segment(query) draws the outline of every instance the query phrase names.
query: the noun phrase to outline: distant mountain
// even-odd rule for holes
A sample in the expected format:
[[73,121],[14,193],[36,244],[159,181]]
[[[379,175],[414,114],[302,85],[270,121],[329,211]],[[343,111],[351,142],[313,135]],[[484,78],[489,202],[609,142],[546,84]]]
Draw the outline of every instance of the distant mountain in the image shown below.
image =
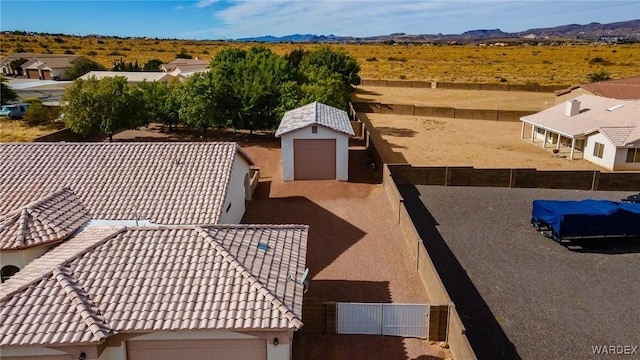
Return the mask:
[[288,42],[311,43],[439,43],[479,43],[489,41],[527,42],[531,41],[546,42],[575,40],[580,41],[629,42],[640,42],[640,19],[606,24],[592,23],[584,25],[572,24],[548,28],[531,29],[514,33],[503,32],[499,29],[485,30],[475,30],[467,31],[461,34],[423,34],[413,35],[402,33],[395,33],[387,35],[363,37],[305,34],[296,34],[279,37],[271,36],[266,36],[236,39],[236,41],[247,42]]

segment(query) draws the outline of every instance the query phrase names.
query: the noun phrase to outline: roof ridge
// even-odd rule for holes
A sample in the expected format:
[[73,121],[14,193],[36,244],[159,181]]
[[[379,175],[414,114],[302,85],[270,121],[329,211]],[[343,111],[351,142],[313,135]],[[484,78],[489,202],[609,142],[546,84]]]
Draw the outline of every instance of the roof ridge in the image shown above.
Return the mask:
[[232,255],[221,245],[201,226],[197,226],[196,229],[203,237],[205,241],[214,246],[214,247],[220,254],[224,260],[228,262],[231,266],[240,272],[240,273],[249,283],[253,287],[261,294],[288,319],[291,324],[298,329],[302,327],[303,324],[300,318],[281,300],[263,284]]
[[58,265],[53,271],[52,275],[73,305],[77,313],[81,317],[88,329],[93,335],[96,340],[101,343],[106,338],[114,334],[116,332],[106,324],[106,320],[97,307],[93,302],[84,288],[73,276],[68,266]]
[[[59,264],[67,263],[70,261],[100,246],[109,240],[114,238],[121,233],[128,229],[124,226],[115,228],[114,227],[113,231],[79,251],[71,253],[66,257],[56,262]],[[53,270],[49,270],[29,280],[4,294],[0,293],[0,302],[3,301],[17,293],[22,291],[37,282],[53,274]],[[27,266],[21,270],[18,274],[25,271],[29,265],[28,263]],[[40,257],[40,259],[47,256],[47,252]],[[6,282],[4,285],[10,284],[12,282]],[[64,243],[57,248],[64,245]]]

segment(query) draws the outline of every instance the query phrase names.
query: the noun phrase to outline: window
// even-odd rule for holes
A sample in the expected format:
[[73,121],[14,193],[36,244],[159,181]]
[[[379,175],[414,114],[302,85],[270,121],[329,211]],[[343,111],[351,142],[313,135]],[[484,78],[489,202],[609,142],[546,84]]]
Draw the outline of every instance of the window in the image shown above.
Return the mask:
[[311,127],[312,133],[316,134],[318,132],[318,128],[317,126],[313,126]]
[[12,265],[8,265],[1,268],[0,272],[1,274],[0,279],[2,283],[3,283],[20,270],[18,267]]
[[595,142],[593,154],[593,156],[600,158],[602,158],[603,157],[604,145],[600,143],[596,142]]
[[630,148],[632,149],[628,149],[626,159],[626,163],[640,163],[640,149],[636,149]]

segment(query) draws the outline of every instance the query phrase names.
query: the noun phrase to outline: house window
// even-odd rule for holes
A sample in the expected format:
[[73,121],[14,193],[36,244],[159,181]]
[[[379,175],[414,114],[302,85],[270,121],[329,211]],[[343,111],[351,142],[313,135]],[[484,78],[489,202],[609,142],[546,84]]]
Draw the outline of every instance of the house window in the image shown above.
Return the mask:
[[603,158],[604,145],[600,143],[596,142],[595,142],[593,154],[593,156],[600,158]]
[[311,129],[313,134],[316,134],[318,131],[318,127],[316,126],[312,126]]
[[630,148],[632,149],[628,149],[626,158],[626,162],[629,163],[640,163],[640,149],[636,149]]
[[8,265],[1,268],[0,273],[0,281],[3,283],[20,270],[18,267],[12,265]]

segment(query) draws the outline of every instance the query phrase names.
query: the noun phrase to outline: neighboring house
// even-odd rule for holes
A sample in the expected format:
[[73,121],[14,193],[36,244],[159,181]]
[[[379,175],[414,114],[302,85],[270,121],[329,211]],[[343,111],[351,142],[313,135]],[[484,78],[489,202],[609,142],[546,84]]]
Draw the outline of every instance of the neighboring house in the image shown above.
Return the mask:
[[318,102],[314,102],[286,112],[274,136],[281,138],[282,158],[282,173],[284,181],[299,180],[321,180],[330,179],[348,181],[349,139],[355,135],[348,115],[345,111]]
[[177,77],[163,72],[128,72],[106,71],[91,71],[86,74],[80,77],[80,79],[87,80],[92,77],[96,78],[98,80],[108,77],[117,77],[115,76],[125,77],[129,83],[137,83],[145,81],[152,82],[158,81],[165,82],[170,82],[178,79]]
[[90,227],[33,261],[0,287],[0,358],[5,359],[55,360],[68,359],[132,360],[197,359],[201,358],[290,360],[292,355],[293,333],[303,325],[301,320],[304,286],[299,280],[304,272],[308,227],[300,225],[214,225],[212,226]]
[[0,70],[3,75],[17,76],[21,74],[10,67],[10,63],[15,60],[23,59],[26,61],[41,54],[29,53],[14,53],[0,59]]
[[210,62],[209,60],[202,60],[197,58],[193,59],[188,59],[178,58],[168,63],[160,65],[160,69],[165,73],[175,76],[188,76],[196,72],[208,71]]
[[73,62],[82,57],[81,56],[75,55],[45,54],[38,54],[31,58],[21,66],[26,77],[30,79],[51,80],[55,80],[60,79],[64,72],[64,71],[73,66]]
[[40,256],[48,250],[69,237],[81,226],[90,220],[89,212],[83,206],[70,188],[65,188],[0,216],[0,246],[1,282],[5,282],[10,277],[23,268],[30,262]]
[[609,80],[580,85],[556,92],[556,103],[563,102],[584,94],[592,95],[621,100],[640,100],[640,76],[630,77],[631,78]]
[[543,148],[547,148],[547,143],[552,148],[559,149],[562,145],[570,148],[569,159],[582,158],[610,170],[640,170],[640,102],[620,100],[590,95],[582,95],[577,98],[534,114],[522,117],[522,127],[521,138],[525,138],[525,123],[531,126],[531,142],[540,141]]
[[136,221],[152,224],[206,224],[239,223],[245,211],[245,201],[251,199],[252,170],[253,160],[235,143],[210,142],[194,143],[10,143],[0,144],[0,217],[66,187],[70,187],[90,213],[93,220],[128,220],[132,223]]

